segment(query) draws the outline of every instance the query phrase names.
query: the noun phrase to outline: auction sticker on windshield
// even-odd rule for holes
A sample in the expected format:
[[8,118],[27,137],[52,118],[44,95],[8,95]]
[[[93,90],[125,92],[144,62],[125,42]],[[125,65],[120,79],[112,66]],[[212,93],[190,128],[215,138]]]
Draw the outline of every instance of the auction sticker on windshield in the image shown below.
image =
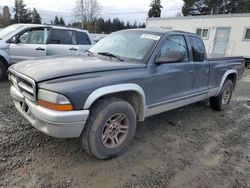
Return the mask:
[[140,38],[148,39],[155,40],[159,40],[160,38],[160,36],[151,34],[142,34]]

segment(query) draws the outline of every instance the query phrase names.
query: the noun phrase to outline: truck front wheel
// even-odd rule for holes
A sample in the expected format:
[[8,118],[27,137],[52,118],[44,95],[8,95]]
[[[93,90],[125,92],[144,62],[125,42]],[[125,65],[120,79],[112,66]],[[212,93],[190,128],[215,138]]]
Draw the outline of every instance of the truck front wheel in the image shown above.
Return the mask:
[[7,69],[4,63],[0,60],[0,81],[1,81],[6,77]]
[[90,117],[89,117],[82,134],[81,139],[84,149],[89,153],[100,159],[106,159],[110,158],[115,157],[123,153],[132,140],[134,136],[136,128],[136,116],[135,111],[131,105],[126,101],[121,99],[115,98],[111,98],[109,99],[105,99],[98,102],[93,107],[90,113]]
[[226,80],[221,90],[221,91],[218,96],[210,98],[210,105],[214,110],[221,111],[225,109],[229,104],[232,96],[233,88],[233,83],[230,79]]

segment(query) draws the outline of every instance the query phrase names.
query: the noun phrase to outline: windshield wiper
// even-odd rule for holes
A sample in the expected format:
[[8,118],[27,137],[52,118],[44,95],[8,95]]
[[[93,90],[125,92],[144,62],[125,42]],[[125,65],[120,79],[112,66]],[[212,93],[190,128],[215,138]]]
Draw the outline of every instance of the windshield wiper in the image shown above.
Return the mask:
[[86,53],[87,51],[88,55],[94,56],[94,53],[89,50],[85,50]]
[[97,54],[101,55],[115,58],[119,60],[120,61],[124,61],[122,58],[109,52],[100,52]]

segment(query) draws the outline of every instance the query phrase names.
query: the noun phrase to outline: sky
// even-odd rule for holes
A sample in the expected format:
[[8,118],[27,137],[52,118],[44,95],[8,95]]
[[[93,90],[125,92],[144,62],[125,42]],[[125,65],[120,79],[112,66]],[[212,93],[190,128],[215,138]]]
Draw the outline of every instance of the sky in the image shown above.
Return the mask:
[[[105,19],[111,18],[112,19],[118,17],[124,21],[128,21],[132,23],[135,21],[142,23],[146,21],[147,14],[151,0],[98,0],[98,1],[102,8],[99,16]],[[67,23],[70,23],[75,21],[73,14],[73,10],[75,6],[75,0],[24,0],[24,2],[28,8],[36,8],[42,17],[44,22],[50,23],[50,22],[54,17],[55,15],[62,16]],[[163,5],[162,13],[162,17],[168,17],[175,16],[179,12],[181,12],[181,8],[183,4],[183,0],[162,0],[162,7]],[[5,4],[10,7],[14,7],[14,0],[0,0],[0,12]]]

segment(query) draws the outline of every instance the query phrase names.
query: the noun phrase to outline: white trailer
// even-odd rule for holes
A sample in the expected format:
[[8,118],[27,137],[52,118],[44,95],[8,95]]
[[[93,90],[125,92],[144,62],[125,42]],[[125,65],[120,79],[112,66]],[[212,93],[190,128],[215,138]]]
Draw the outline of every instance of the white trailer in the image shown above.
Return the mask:
[[217,15],[195,16],[178,17],[164,18],[147,18],[146,23],[147,28],[160,28],[185,31],[195,33],[199,35],[203,38],[206,48],[207,52],[211,57],[228,56],[244,56],[247,61],[250,62],[250,14],[229,14],[225,15]]

